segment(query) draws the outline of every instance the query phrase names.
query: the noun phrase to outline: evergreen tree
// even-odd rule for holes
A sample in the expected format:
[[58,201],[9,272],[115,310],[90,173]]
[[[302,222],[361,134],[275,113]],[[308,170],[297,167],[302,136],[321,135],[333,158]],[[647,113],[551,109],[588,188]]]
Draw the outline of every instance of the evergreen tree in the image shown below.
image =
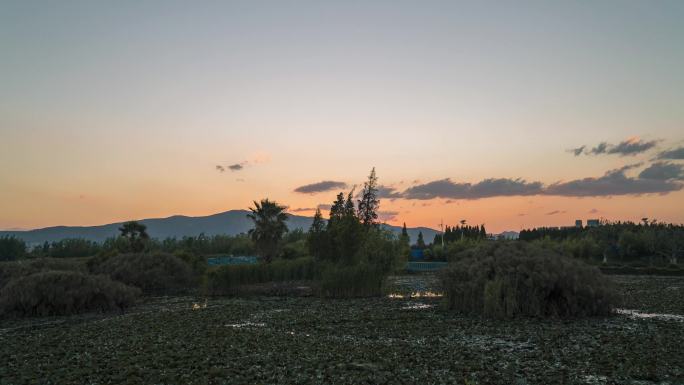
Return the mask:
[[418,248],[423,249],[426,247],[423,236],[422,231],[419,231],[418,237],[417,240],[417,244]]
[[317,259],[322,259],[325,255],[327,251],[326,248],[326,226],[319,208],[317,209],[313,219],[311,227],[309,228],[308,243],[310,254]]
[[325,222],[322,217],[322,215],[320,209],[316,209],[315,215],[314,215],[312,224],[310,227],[309,232],[317,234],[323,232],[325,229]]
[[344,205],[344,210],[343,215],[346,217],[356,217],[356,213],[355,209],[353,195],[354,191],[354,187],[348,194],[346,201]]
[[433,239],[433,245],[441,245],[442,241],[442,234],[436,233]]
[[377,225],[378,212],[379,206],[379,200],[377,196],[378,191],[377,178],[374,167],[373,167],[367,181],[364,184],[361,198],[358,202],[358,217],[362,224],[367,228],[372,226]]
[[344,193],[340,192],[337,196],[336,200],[331,207],[330,212],[328,224],[328,228],[332,227],[334,223],[341,219],[344,213],[345,203]]
[[404,244],[410,245],[410,237],[407,231],[406,225],[404,221],[400,238],[400,241]]

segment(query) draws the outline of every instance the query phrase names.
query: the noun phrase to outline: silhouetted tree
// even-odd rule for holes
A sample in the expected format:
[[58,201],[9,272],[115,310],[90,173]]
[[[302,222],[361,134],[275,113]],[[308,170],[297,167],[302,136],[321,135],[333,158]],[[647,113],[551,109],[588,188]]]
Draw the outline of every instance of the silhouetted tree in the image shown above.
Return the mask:
[[326,226],[319,208],[315,213],[311,227],[309,228],[308,245],[310,254],[317,259],[321,259],[327,252],[326,248],[327,242]]
[[150,238],[146,231],[146,226],[136,221],[130,221],[123,224],[119,229],[121,237],[127,240],[129,245],[130,251],[137,252],[142,252],[145,248],[145,242]]
[[407,231],[406,225],[404,222],[403,225],[402,230],[400,238],[401,242],[407,245],[410,245],[410,237]]
[[365,227],[369,227],[377,224],[378,213],[377,212],[379,208],[379,200],[377,196],[378,191],[377,180],[378,180],[375,171],[373,167],[367,181],[364,183],[364,187],[362,191],[361,198],[358,202],[358,218]]
[[254,228],[249,231],[250,236],[254,242],[258,252],[262,257],[266,263],[270,263],[278,254],[282,237],[287,231],[287,227],[286,222],[288,217],[285,211],[286,207],[278,205],[276,202],[264,199],[259,202],[254,201],[255,206],[249,208],[251,213],[246,216],[254,221]]
[[419,231],[416,245],[417,245],[418,248],[423,249],[426,247],[423,236],[422,231]]
[[335,201],[331,207],[329,217],[328,224],[328,228],[331,228],[335,222],[341,219],[344,214],[345,206],[345,202],[344,193],[340,192],[337,196]]

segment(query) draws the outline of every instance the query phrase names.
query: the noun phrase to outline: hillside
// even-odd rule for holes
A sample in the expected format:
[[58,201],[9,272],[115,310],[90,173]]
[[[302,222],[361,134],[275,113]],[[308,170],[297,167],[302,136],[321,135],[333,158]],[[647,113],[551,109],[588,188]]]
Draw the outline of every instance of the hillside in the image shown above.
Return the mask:
[[[166,218],[143,219],[139,221],[147,226],[148,232],[151,237],[161,239],[169,237],[196,236],[202,233],[209,236],[218,234],[235,235],[247,232],[252,226],[251,220],[246,217],[248,210],[232,210],[212,215],[195,217],[177,215]],[[22,239],[29,244],[39,244],[46,241],[50,242],[68,238],[81,238],[101,242],[110,237],[116,236],[122,223],[116,223],[94,226],[60,226],[24,231],[0,231],[0,236],[12,235]],[[291,229],[300,228],[305,230],[309,228],[313,218],[304,216],[290,215],[287,226]],[[425,227],[407,228],[412,241],[416,241],[419,231],[423,232],[424,239],[429,243],[438,231]],[[401,227],[385,225],[389,229],[399,235]]]

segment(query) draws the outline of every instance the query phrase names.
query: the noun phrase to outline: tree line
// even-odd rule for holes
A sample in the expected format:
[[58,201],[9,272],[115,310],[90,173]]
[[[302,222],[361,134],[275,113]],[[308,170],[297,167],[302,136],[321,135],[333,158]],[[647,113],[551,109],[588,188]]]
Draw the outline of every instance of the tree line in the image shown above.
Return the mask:
[[684,252],[684,225],[670,224],[649,221],[645,217],[641,223],[629,222],[602,222],[599,226],[591,227],[539,228],[522,230],[519,237],[519,241],[555,243],[572,250],[574,255],[583,258],[602,258],[604,262],[626,262],[645,259],[651,263],[655,260],[663,260],[671,264],[676,265]]

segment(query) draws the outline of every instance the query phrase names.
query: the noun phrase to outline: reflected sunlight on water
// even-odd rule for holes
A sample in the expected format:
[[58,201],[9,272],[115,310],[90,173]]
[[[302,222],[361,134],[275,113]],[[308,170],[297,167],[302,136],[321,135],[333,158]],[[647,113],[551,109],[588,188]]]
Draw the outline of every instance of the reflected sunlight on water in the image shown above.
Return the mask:
[[398,293],[393,293],[388,295],[388,298],[397,298],[401,299],[406,298],[436,298],[443,297],[443,294],[430,291],[418,291],[410,294],[410,295]]
[[624,315],[634,318],[645,319],[655,318],[659,319],[679,321],[684,321],[684,315],[669,314],[657,313],[643,313],[636,310],[624,309],[616,309],[615,311],[617,314]]
[[235,324],[227,324],[224,326],[236,328],[255,327],[264,327],[267,325],[264,323],[260,323],[262,322],[257,323],[249,321]]

